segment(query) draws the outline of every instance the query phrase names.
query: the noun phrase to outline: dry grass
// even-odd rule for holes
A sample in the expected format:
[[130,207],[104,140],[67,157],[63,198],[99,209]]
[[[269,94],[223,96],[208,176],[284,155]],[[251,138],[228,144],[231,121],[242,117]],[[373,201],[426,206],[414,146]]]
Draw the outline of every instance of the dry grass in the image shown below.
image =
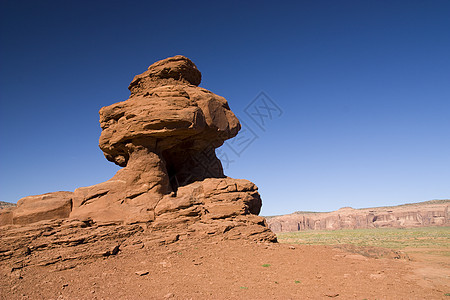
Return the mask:
[[357,246],[363,246],[380,247],[392,249],[401,250],[406,248],[411,249],[417,248],[440,249],[441,254],[445,256],[450,256],[450,227],[423,227],[419,228],[385,228],[363,229],[349,229],[329,231],[305,231],[277,233],[278,241],[282,243],[299,244],[324,245],[336,245],[349,244]]

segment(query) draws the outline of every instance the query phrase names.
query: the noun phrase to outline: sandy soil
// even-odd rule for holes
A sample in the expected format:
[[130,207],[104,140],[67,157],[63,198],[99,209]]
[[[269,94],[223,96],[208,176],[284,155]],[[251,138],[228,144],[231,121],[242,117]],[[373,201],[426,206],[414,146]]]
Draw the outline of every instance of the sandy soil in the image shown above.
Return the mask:
[[429,264],[424,258],[414,257],[413,261],[389,258],[377,259],[350,252],[346,249],[339,249],[328,246],[319,246],[255,243],[240,240],[211,242],[207,240],[201,242],[186,240],[167,245],[153,246],[138,244],[120,251],[118,254],[102,258],[88,258],[81,260],[59,262],[45,266],[31,265],[25,268],[12,270],[13,266],[7,261],[0,262],[0,299],[7,299],[330,299],[450,299],[445,293],[450,293],[449,277],[446,275],[447,265],[441,261]]
[[[407,252],[411,260],[410,264],[414,273],[408,276],[408,278],[416,279],[420,286],[432,288],[436,286],[444,287],[446,289],[446,293],[450,293],[450,258],[448,249],[439,249],[433,248],[429,249],[425,248],[406,249],[403,251]],[[450,299],[450,295],[445,298]]]

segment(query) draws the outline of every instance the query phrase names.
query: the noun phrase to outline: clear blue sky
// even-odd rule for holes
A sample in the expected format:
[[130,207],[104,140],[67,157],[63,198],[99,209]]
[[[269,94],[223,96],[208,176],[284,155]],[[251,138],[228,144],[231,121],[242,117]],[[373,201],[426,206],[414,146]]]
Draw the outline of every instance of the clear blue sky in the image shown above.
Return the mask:
[[[328,211],[345,206],[366,207],[450,198],[450,1],[256,1],[252,2],[106,1],[0,1],[0,200],[14,202],[25,196],[91,185],[108,180],[119,168],[106,160],[98,147],[99,134],[98,111],[101,107],[129,98],[127,87],[134,75],[141,73],[155,61],[178,54],[191,58],[203,74],[202,86],[227,98],[232,109],[257,137],[238,157],[229,147],[242,147],[242,141],[224,146],[222,150],[232,162],[225,166],[226,175],[248,179],[258,184],[263,200],[263,215],[288,213],[298,210]],[[283,112],[273,111],[272,121],[266,118],[262,129],[244,112],[262,90]]]

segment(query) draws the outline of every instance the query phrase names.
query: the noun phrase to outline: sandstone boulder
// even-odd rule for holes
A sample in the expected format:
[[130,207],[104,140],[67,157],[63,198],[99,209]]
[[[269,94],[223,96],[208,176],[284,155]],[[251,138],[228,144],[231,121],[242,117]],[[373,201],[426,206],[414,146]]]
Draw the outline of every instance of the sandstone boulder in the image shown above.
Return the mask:
[[67,218],[72,210],[72,192],[55,192],[34,196],[30,196],[20,199],[17,204],[17,208],[13,210],[12,221],[13,224],[27,224],[43,220]]

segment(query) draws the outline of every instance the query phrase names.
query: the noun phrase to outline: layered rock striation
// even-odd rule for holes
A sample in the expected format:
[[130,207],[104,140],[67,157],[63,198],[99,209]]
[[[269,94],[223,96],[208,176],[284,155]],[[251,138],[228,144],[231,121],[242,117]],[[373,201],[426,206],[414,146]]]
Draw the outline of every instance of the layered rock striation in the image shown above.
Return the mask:
[[285,232],[309,230],[329,230],[346,229],[369,228],[381,228],[385,227],[392,228],[422,227],[429,226],[450,226],[450,216],[449,212],[450,200],[434,200],[426,202],[389,207],[384,207],[361,209],[355,209],[348,207],[331,212],[318,213],[308,212],[300,212],[287,215],[272,217],[268,217],[267,221],[270,229],[275,232]]
[[254,239],[275,240],[273,233],[267,228],[264,218],[258,216],[261,206],[261,200],[255,185],[247,180],[225,177],[220,160],[216,157],[215,149],[237,134],[240,129],[240,123],[229,107],[226,99],[198,86],[201,81],[201,74],[193,62],[183,56],[175,56],[152,64],[145,72],[134,77],[129,87],[131,94],[127,100],[100,109],[100,123],[102,131],[98,145],[108,160],[122,167],[109,181],[87,187],[81,187],[72,192],[59,192],[27,197],[20,199],[17,206],[0,212],[0,225],[16,224],[27,224],[43,220],[66,219],[107,223],[112,222],[123,224],[146,224],[147,228],[160,229],[183,226],[186,230],[212,234],[216,233],[225,234],[233,232],[233,236],[241,235]]

